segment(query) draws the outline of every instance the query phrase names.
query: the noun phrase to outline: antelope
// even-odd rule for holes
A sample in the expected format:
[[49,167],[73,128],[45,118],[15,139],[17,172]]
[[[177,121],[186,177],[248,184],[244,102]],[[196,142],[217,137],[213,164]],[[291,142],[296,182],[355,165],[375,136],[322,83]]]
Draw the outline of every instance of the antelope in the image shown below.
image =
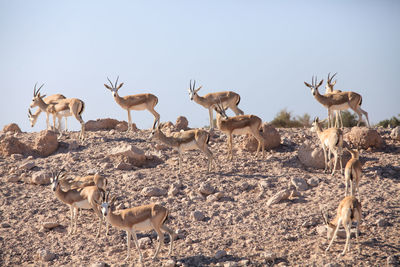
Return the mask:
[[[351,154],[352,158],[348,161],[345,167],[344,176],[345,174],[345,196],[349,195],[354,196],[355,194],[355,190],[357,190],[357,195],[359,200],[360,199],[359,190],[359,183],[361,176],[362,170],[362,166],[359,160],[359,152],[357,148],[357,150],[353,150],[346,147],[347,151]],[[350,194],[348,194],[348,186],[350,183]]]
[[175,232],[168,228],[165,224],[169,212],[167,208],[154,203],[116,211],[114,209],[115,196],[109,201],[109,191],[106,194],[102,193],[103,198],[101,203],[96,200],[96,202],[99,206],[104,217],[112,226],[126,231],[127,239],[127,257],[123,260],[127,261],[130,257],[130,248],[131,238],[133,237],[136,247],[139,253],[139,259],[141,264],[143,265],[143,258],[138,244],[136,231],[145,231],[155,229],[159,239],[158,246],[153,257],[155,260],[160,250],[161,246],[164,242],[164,236],[163,232],[167,232],[170,237],[170,244],[168,256],[171,255],[173,247],[173,242],[176,236]]
[[64,182],[65,180],[65,183],[61,183],[62,188],[65,189],[66,187],[69,189],[81,188],[89,186],[93,186],[96,185],[100,190],[101,188],[104,192],[107,188],[107,186],[108,182],[106,178],[97,173],[96,174],[79,177],[75,177],[75,178],[71,180],[67,180],[65,179],[60,181],[60,182]]
[[[329,73],[328,72],[327,83],[325,87],[326,88],[325,95],[335,93],[340,93],[343,91],[339,90],[334,90],[333,88],[337,81],[336,79],[333,83],[332,80],[336,75],[338,73],[335,73],[331,78]],[[337,110],[335,111],[336,115],[335,127],[338,128],[343,128],[343,124],[341,112],[340,110]],[[333,126],[332,125],[328,125],[328,127],[333,127]],[[341,127],[340,125],[341,123]]]
[[154,109],[158,102],[158,98],[154,95],[149,93],[142,94],[130,95],[122,97],[119,96],[118,91],[123,85],[125,83],[121,83],[117,86],[118,82],[119,76],[118,76],[114,86],[108,77],[107,78],[111,86],[104,84],[105,87],[111,91],[115,101],[124,109],[128,111],[128,128],[127,133],[132,129],[132,123],[130,111],[133,110],[147,110],[154,115],[154,120],[152,129],[154,129],[157,123],[160,119],[160,115]]
[[[37,90],[35,84],[34,92],[34,96],[30,105],[31,108],[38,106],[42,111],[46,112],[47,118],[48,121],[48,115],[51,114],[53,115],[53,126],[55,129],[55,124],[56,116],[70,116],[71,114],[80,122],[81,126],[81,131],[79,137],[80,139],[84,139],[85,131],[85,127],[84,122],[81,116],[82,112],[83,114],[85,104],[82,100],[75,98],[68,98],[60,100],[56,103],[48,104],[44,102],[43,97],[39,92],[43,85]],[[62,135],[62,132],[59,133]]]
[[[331,155],[331,151],[334,155],[335,163],[331,175],[333,175],[336,169],[338,158],[340,163],[341,169],[341,173],[343,168],[341,159],[342,155],[343,141],[343,135],[341,130],[336,128],[329,128],[325,130],[322,130],[322,126],[317,116],[312,124],[311,131],[316,132],[318,137],[320,140],[321,144],[324,154],[325,167],[324,172],[328,171],[328,166],[330,163]],[[326,155],[328,151],[328,156]]]
[[213,93],[209,93],[202,97],[197,94],[202,87],[202,85],[195,90],[195,81],[192,83],[190,80],[190,88],[188,89],[189,93],[190,99],[195,101],[196,103],[201,105],[209,111],[210,128],[213,129],[214,125],[213,118],[213,108],[217,103],[222,102],[221,106],[225,109],[229,108],[237,115],[242,115],[245,113],[237,107],[240,102],[240,95],[236,93],[231,91],[217,92]]
[[[77,229],[78,211],[80,208],[87,209],[93,209],[99,218],[99,222],[98,231],[96,235],[97,238],[100,234],[102,223],[102,215],[100,210],[94,201],[101,201],[101,194],[104,190],[101,189],[97,186],[89,186],[82,188],[77,188],[66,191],[61,190],[60,184],[60,180],[64,179],[65,173],[61,175],[61,171],[51,178],[51,186],[52,190],[57,198],[62,202],[66,204],[70,207],[71,216],[70,227],[68,234],[76,233]],[[108,225],[106,225],[106,235],[108,235]]]
[[198,149],[202,151],[206,155],[208,159],[208,166],[207,173],[212,168],[213,156],[212,152],[208,149],[208,143],[210,138],[210,134],[206,131],[201,129],[189,130],[179,132],[174,134],[174,136],[167,136],[161,131],[161,127],[160,123],[157,128],[153,130],[150,135],[150,138],[155,138],[165,144],[178,150],[179,158],[179,174],[181,173],[182,157],[182,153],[186,150],[194,149]]
[[252,115],[240,115],[230,118],[226,115],[224,107],[220,104],[216,104],[215,109],[217,113],[217,125],[218,129],[228,135],[228,152],[227,156],[231,161],[233,159],[232,144],[232,134],[241,135],[250,134],[254,136],[258,141],[258,145],[256,155],[257,156],[261,147],[262,151],[262,156],[264,159],[264,139],[259,131],[261,127],[262,121],[258,116]]
[[323,82],[322,79],[317,85],[317,78],[312,77],[312,83],[311,85],[306,82],[303,83],[310,88],[313,95],[316,100],[321,103],[324,107],[328,109],[328,125],[332,125],[330,119],[332,116],[332,111],[337,110],[345,110],[350,108],[359,115],[359,120],[357,125],[358,127],[362,119],[362,113],[365,116],[369,127],[370,127],[368,116],[368,113],[361,108],[362,101],[362,97],[357,93],[349,91],[350,92],[340,92],[331,94],[321,95],[318,90],[318,86],[319,88]]
[[[58,101],[59,100],[67,98],[64,95],[60,94],[54,94],[43,98],[43,101],[47,104],[52,104]],[[39,107],[33,115],[30,109],[28,109],[28,117],[32,128],[36,123],[38,118],[42,111]],[[59,129],[60,129],[61,121],[61,116],[59,116],[58,119],[59,123],[58,124]],[[67,117],[65,117],[65,127],[67,131]],[[48,120],[47,121],[47,129],[49,129],[50,128]]]
[[352,222],[356,222],[356,241],[358,244],[358,237],[359,225],[361,221],[361,205],[359,201],[353,196],[345,196],[339,204],[336,217],[329,222],[328,220],[328,216],[326,213],[322,213],[324,220],[325,225],[327,229],[328,235],[328,239],[332,239],[331,240],[326,250],[328,251],[336,237],[341,223],[346,231],[346,241],[344,249],[341,255],[343,255],[348,251],[350,250],[350,246],[351,226]]

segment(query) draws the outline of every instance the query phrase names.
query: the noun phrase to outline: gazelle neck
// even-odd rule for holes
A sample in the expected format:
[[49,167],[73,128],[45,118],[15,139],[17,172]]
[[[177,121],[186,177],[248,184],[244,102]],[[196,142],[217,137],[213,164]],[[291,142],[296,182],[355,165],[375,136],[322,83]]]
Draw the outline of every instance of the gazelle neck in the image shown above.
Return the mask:
[[49,105],[44,102],[42,98],[43,97],[38,97],[36,98],[36,102],[37,106],[43,111],[47,111],[46,110]]
[[120,106],[124,106],[126,103],[125,99],[119,96],[118,92],[116,90],[114,93],[113,91],[113,96],[115,100]]
[[176,140],[172,137],[169,137],[164,134],[161,130],[158,130],[157,135],[156,133],[156,138],[162,142],[169,145],[174,146],[178,146],[178,144]]
[[112,225],[116,227],[121,227],[119,228],[126,227],[126,224],[124,224],[122,218],[120,214],[114,214],[115,210],[113,206],[110,206],[110,209],[106,217],[106,220]]
[[204,97],[198,95],[198,93],[195,93],[193,97],[193,100],[197,103],[201,105],[206,106],[204,105],[208,106],[208,103]]
[[65,200],[67,192],[65,192],[62,190],[61,189],[60,184],[58,184],[56,188],[56,191],[54,192],[57,198],[61,200],[63,202],[65,202]]

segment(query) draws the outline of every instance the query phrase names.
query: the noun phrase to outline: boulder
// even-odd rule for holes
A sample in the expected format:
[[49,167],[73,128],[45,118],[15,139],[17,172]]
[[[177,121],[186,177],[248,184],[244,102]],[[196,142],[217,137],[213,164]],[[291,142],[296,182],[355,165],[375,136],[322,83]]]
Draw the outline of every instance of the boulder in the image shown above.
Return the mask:
[[308,185],[306,181],[302,178],[298,177],[292,177],[290,181],[291,184],[295,186],[296,190],[301,191],[306,191],[308,189]]
[[55,254],[49,251],[50,250],[43,249],[39,249],[37,252],[38,258],[40,261],[48,262],[49,261],[53,261],[51,260],[55,259]]
[[392,135],[390,135],[392,139],[399,141],[400,141],[400,126],[395,127],[397,128],[392,129],[391,134]]
[[139,167],[143,166],[146,162],[146,156],[142,150],[132,145],[125,144],[119,146],[112,149],[109,156],[116,158],[119,158],[132,164],[137,167]]
[[31,154],[32,152],[31,148],[20,141],[19,140],[19,139],[12,136],[7,136],[0,140],[0,155],[4,157],[8,157],[14,154],[20,154],[24,155]]
[[215,188],[209,183],[202,183],[199,188],[199,192],[204,195],[206,195],[206,196],[214,193],[215,192]]
[[201,221],[205,219],[205,216],[203,212],[199,211],[194,211],[192,214],[193,219],[196,221]]
[[318,147],[313,143],[309,142],[311,141],[306,141],[299,147],[298,152],[298,157],[301,163],[307,167],[310,167],[318,169],[325,169],[324,156],[322,148]]
[[45,157],[46,157],[52,154],[57,150],[59,145],[56,132],[48,130],[43,130],[45,131],[41,131],[39,135],[35,140],[33,148],[40,156]]
[[288,199],[291,194],[292,191],[290,189],[287,189],[280,191],[274,195],[268,200],[266,205],[269,207],[270,206],[274,204],[276,204],[283,200]]
[[[87,121],[85,124],[85,128],[88,132],[89,131],[110,130],[115,129],[119,131],[126,131],[128,126],[127,127],[127,122],[123,121],[119,121],[115,119],[107,118],[104,119],[97,119],[96,121],[92,120]],[[135,124],[133,123],[132,127],[136,130],[137,129]],[[126,130],[125,128],[126,125]]]
[[385,145],[382,138],[376,130],[365,127],[352,127],[351,131],[348,133],[344,135],[344,139],[350,144],[354,147],[357,147],[367,149],[371,147],[376,148],[381,148]]
[[[279,146],[281,142],[281,137],[278,131],[271,125],[265,122],[262,126],[262,132],[259,133],[264,137],[264,145],[265,149],[271,149],[279,147]],[[257,150],[258,145],[258,141],[251,135],[244,139],[244,140],[241,145],[243,149],[253,152]]]
[[50,184],[51,173],[45,171],[34,172],[30,180],[32,184],[41,185],[46,185]]
[[12,124],[5,125],[3,128],[3,132],[7,132],[20,133],[22,132],[18,125],[15,123],[10,123]]
[[156,187],[144,187],[141,192],[144,196],[151,197],[155,196],[155,197],[159,196],[163,196],[167,194],[167,191],[165,189]]
[[188,128],[188,122],[187,118],[183,116],[179,116],[176,121],[175,126],[176,130],[180,131],[181,130],[187,130]]

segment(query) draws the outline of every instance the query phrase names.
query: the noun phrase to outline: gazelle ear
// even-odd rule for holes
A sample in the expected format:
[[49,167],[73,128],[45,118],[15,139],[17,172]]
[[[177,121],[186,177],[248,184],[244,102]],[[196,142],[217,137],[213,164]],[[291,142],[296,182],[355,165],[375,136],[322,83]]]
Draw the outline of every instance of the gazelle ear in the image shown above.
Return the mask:
[[334,86],[336,84],[337,80],[335,80],[332,84],[331,82],[331,86]]
[[125,83],[120,83],[120,85],[116,88],[117,90],[121,88],[124,84]]
[[112,89],[109,85],[105,84],[104,85],[107,89],[112,90]]
[[109,202],[112,206],[113,205],[116,199],[116,196],[113,196]]
[[322,79],[317,86],[317,88],[322,85],[323,81],[323,79]]
[[311,88],[312,86],[306,82],[303,83],[308,87]]
[[194,92],[196,93],[203,87],[201,86],[197,88]]

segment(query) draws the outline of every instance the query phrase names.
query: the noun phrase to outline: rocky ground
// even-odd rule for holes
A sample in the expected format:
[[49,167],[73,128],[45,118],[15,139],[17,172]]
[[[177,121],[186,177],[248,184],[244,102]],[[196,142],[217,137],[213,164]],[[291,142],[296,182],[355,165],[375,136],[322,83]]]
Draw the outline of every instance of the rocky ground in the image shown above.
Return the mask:
[[[278,129],[283,142],[278,148],[267,151],[265,158],[255,158],[253,153],[240,149],[240,142],[246,137],[235,137],[235,156],[232,162],[226,159],[226,136],[216,130],[210,141],[210,148],[216,160],[216,168],[211,173],[206,173],[207,159],[200,151],[189,151],[184,154],[182,174],[178,174],[177,152],[148,139],[150,130],[138,130],[129,133],[116,131],[88,131],[85,142],[76,142],[78,132],[70,132],[61,137],[57,151],[48,157],[26,156],[15,155],[0,157],[0,266],[48,265],[61,266],[104,266],[108,265],[121,266],[135,265],[139,263],[137,250],[133,247],[131,258],[125,262],[127,245],[125,232],[112,227],[108,236],[103,233],[96,239],[97,219],[92,211],[84,210],[78,222],[78,234],[67,235],[69,220],[69,208],[54,197],[49,185],[34,185],[32,177],[44,176],[46,184],[51,173],[62,168],[68,171],[70,176],[80,176],[99,172],[109,180],[110,193],[117,196],[117,208],[124,208],[156,202],[165,206],[171,211],[167,224],[178,232],[172,258],[167,257],[167,246],[163,247],[158,259],[151,260],[157,240],[154,232],[138,233],[146,266],[302,266],[396,266],[400,258],[400,142],[392,139],[388,130],[378,130],[385,143],[384,148],[361,150],[363,173],[360,184],[360,191],[363,217],[360,228],[359,245],[352,237],[350,252],[343,256],[338,256],[344,246],[344,239],[337,239],[329,252],[324,252],[328,244],[320,209],[325,208],[333,218],[338,204],[344,195],[343,176],[337,172],[333,177],[319,169],[307,168],[298,160],[297,149],[307,140],[318,141],[315,134],[306,129]],[[111,155],[114,150],[125,145],[132,145],[144,151],[146,160],[139,165]],[[267,206],[268,199],[278,192],[287,189],[293,177],[308,182],[296,194],[276,204]],[[39,133],[19,133],[14,135],[22,142],[32,142]],[[55,223],[56,228],[46,229],[48,222]]]

